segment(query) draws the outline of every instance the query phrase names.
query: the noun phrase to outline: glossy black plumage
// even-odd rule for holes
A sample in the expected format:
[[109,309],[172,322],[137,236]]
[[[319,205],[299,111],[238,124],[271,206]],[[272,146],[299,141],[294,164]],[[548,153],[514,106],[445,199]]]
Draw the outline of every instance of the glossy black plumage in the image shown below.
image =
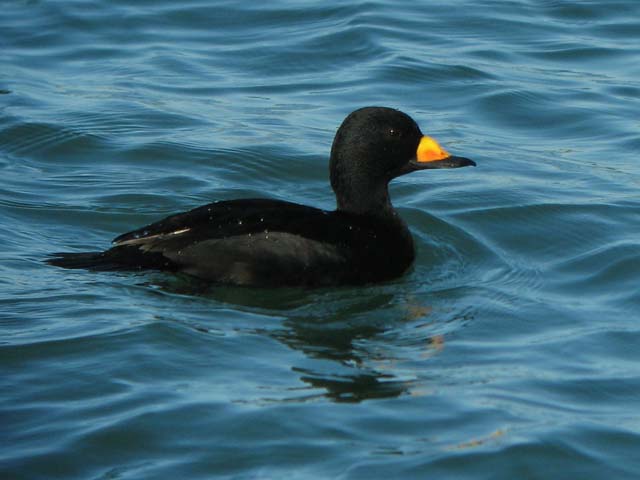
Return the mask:
[[368,107],[355,111],[347,117],[337,132],[331,151],[330,174],[338,208],[333,212],[283,201],[266,199],[246,199],[217,202],[166,218],[160,221],[117,237],[112,248],[103,252],[71,253],[55,254],[47,263],[67,268],[86,268],[96,270],[123,270],[154,269],[185,273],[213,283],[264,286],[300,285],[307,286],[358,284],[388,280],[402,275],[414,261],[414,249],[410,231],[390,203],[387,185],[392,178],[419,169],[460,167],[474,164],[471,160],[451,156],[435,161],[418,162],[416,156],[422,135],[416,123],[404,113],[383,107]]

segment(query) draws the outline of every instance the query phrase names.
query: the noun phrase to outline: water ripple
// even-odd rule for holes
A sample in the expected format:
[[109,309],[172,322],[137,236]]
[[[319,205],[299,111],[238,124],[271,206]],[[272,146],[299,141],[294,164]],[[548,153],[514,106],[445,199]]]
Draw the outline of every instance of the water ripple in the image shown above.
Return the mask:
[[[3,62],[0,83],[0,406],[3,421],[2,478],[275,478],[295,476],[309,478],[492,478],[547,477],[636,479],[640,473],[637,411],[640,294],[636,286],[640,263],[638,130],[640,3],[632,0],[415,3],[408,0],[313,4],[277,0],[268,4],[206,1],[76,2],[5,1],[0,21]],[[50,251],[103,248],[118,233],[212,200],[264,196],[333,208],[326,163],[336,128],[350,110],[369,104],[384,104],[405,110],[451,151],[477,160],[478,168],[418,172],[392,182],[391,197],[414,234],[417,256],[414,268],[397,281],[359,288],[270,290],[210,287],[177,275],[60,271],[41,262]]]

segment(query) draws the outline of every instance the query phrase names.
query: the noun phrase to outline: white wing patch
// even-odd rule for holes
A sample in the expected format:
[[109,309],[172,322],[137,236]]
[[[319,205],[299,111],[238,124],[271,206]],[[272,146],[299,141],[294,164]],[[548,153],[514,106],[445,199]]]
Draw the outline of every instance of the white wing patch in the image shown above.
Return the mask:
[[146,243],[153,240],[158,240],[187,233],[192,229],[189,228],[184,228],[175,231],[153,235],[142,236],[114,243],[116,246],[131,245],[138,245]]

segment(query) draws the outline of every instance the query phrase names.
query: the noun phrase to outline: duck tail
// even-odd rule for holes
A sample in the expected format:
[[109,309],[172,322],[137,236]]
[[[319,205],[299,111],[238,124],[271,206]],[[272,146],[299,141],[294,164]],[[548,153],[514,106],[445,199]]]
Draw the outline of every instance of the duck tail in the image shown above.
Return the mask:
[[111,270],[119,270],[124,267],[116,263],[104,252],[90,252],[68,253],[63,252],[52,254],[44,261],[50,265],[56,266],[69,269]]

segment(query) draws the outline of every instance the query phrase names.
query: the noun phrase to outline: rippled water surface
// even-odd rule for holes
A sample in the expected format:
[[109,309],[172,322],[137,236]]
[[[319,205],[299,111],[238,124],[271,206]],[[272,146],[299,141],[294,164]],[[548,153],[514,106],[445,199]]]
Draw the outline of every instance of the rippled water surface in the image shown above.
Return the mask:
[[[5,1],[0,16],[0,471],[2,479],[315,478],[638,479],[640,472],[640,3],[634,0],[537,1],[359,2],[55,1]],[[401,108],[451,151],[477,160],[478,168],[420,172],[392,184],[393,201],[412,228],[418,252],[415,268],[405,277],[384,285],[320,290],[197,288],[186,279],[155,273],[96,273],[57,269],[41,262],[49,252],[103,249],[116,234],[212,200],[264,196],[333,208],[334,199],[327,180],[327,158],[335,129],[352,109],[371,104]]]

